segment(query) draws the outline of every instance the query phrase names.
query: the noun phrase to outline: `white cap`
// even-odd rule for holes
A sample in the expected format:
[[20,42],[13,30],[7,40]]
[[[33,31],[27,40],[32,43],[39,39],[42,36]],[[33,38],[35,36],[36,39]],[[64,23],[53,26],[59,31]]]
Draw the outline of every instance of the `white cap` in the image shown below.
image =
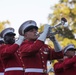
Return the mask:
[[67,50],[71,50],[75,49],[74,45],[72,44],[67,45],[64,49],[64,53],[68,52],[67,51]]
[[0,44],[4,43],[4,39],[0,37]]
[[4,39],[0,37],[0,40],[2,40]]
[[4,29],[1,33],[1,37],[3,38],[6,34],[11,32],[12,33],[15,35],[14,30],[13,28],[8,28]]
[[1,32],[0,35],[0,44],[4,43],[4,39],[2,38],[1,37]]
[[20,35],[24,35],[24,30],[29,27],[32,26],[36,26],[37,28],[37,26],[36,22],[32,20],[27,20],[29,21],[25,21],[19,28],[19,33]]

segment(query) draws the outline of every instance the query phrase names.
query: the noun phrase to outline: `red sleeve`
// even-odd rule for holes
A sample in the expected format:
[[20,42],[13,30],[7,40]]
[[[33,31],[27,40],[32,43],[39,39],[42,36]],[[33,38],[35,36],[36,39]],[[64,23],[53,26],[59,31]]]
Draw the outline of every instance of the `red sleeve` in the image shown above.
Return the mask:
[[56,52],[52,49],[50,49],[50,60],[56,59],[60,59],[63,58],[63,52],[62,51],[58,52]]
[[38,52],[40,49],[44,44],[42,41],[36,40],[38,41],[33,42],[35,43],[29,44],[28,43],[23,45],[20,49],[20,50],[22,54],[22,56],[27,56],[32,55]]
[[12,44],[14,45],[4,45],[0,47],[0,53],[1,57],[7,57],[17,51],[19,47],[17,44]]
[[54,70],[55,72],[59,72],[64,71],[64,62],[58,62],[54,64]]
[[66,58],[63,62],[59,62],[54,64],[54,68],[55,72],[59,72],[67,69],[73,67],[73,66],[76,62],[76,56],[72,57],[74,58]]
[[65,63],[65,68],[68,68],[73,67],[73,66],[76,62],[76,56],[75,56],[71,58],[68,58],[66,62]]

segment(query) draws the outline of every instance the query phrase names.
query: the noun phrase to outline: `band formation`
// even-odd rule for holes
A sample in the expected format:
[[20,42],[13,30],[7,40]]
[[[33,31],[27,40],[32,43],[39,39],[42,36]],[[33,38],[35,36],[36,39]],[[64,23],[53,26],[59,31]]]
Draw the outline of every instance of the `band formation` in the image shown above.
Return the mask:
[[[58,62],[54,64],[54,68],[49,71],[53,71],[55,75],[76,75],[76,57],[75,50],[76,50],[74,45],[73,44],[69,44],[64,48],[63,49],[57,40],[55,36],[55,34],[53,34],[51,29],[54,28],[47,24],[44,25],[44,29],[42,33],[40,35],[38,32],[38,28],[37,23],[33,20],[28,20],[21,24],[18,30],[19,34],[19,37],[17,38],[15,38],[16,33],[13,31],[15,31],[14,28],[8,27],[10,28],[6,28],[1,32],[0,33],[0,75],[48,75],[47,66],[47,61],[56,60],[58,60]],[[55,26],[56,27],[60,25],[61,24],[62,24],[66,27],[68,23],[67,22],[63,17],[61,20],[61,23]],[[45,43],[45,42],[47,38],[54,44],[54,48],[53,48],[50,46],[46,44]]]

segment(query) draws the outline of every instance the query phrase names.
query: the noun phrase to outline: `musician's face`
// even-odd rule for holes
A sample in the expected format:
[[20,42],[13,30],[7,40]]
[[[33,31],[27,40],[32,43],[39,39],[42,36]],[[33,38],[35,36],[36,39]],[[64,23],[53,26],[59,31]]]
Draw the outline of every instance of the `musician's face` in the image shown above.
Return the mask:
[[67,51],[65,54],[67,55],[65,56],[72,57],[75,55],[75,51],[74,51],[70,50],[72,51]]
[[25,33],[25,38],[28,40],[36,40],[38,37],[37,32],[39,31],[36,29],[33,29],[29,30],[29,31]]
[[15,39],[14,35],[5,35],[4,40],[6,44],[14,44],[15,43]]

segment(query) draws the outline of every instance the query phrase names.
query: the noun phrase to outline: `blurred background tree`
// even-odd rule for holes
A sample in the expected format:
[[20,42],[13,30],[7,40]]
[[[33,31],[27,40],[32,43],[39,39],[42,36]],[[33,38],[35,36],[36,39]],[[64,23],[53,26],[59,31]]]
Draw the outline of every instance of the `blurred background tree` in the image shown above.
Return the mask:
[[10,25],[9,24],[11,23],[7,20],[5,21],[0,22],[0,33],[5,27],[6,29],[6,24]]
[[51,22],[50,26],[51,24],[52,26],[58,23],[59,23],[60,19],[63,17],[65,17],[67,20],[69,24],[68,28],[57,28],[60,34],[57,34],[56,37],[60,42],[63,47],[67,45],[68,44],[73,43],[76,47],[76,40],[75,36],[76,32],[76,0],[59,0],[59,3],[52,7],[50,8],[54,11],[48,15],[48,22]]

